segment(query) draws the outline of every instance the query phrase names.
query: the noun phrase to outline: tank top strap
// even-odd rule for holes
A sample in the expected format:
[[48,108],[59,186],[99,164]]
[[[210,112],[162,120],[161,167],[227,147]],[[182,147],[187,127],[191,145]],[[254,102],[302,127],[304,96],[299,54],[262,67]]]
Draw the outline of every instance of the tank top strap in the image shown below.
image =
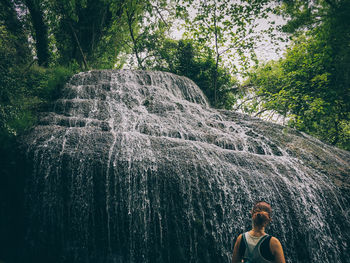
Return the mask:
[[246,235],[248,235],[248,232],[246,232],[242,234],[242,236],[245,246],[245,251],[244,256],[246,256],[251,257],[253,253],[253,251],[251,251],[249,247],[250,247],[247,240]]
[[265,239],[270,235],[266,234],[265,235],[261,237],[261,238],[256,245],[254,249],[255,250],[260,249],[260,246]]

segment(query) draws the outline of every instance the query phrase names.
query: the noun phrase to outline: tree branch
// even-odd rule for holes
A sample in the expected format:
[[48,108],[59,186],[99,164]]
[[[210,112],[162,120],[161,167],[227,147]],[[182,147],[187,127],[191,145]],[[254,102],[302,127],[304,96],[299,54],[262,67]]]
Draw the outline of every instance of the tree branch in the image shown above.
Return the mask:
[[164,24],[168,27],[168,24],[163,17],[163,16],[160,11],[158,7],[154,5],[151,4],[152,8],[154,8],[159,15]]
[[135,38],[133,29],[132,27],[134,12],[133,12],[130,14],[127,10],[126,12],[128,20],[128,24],[130,36],[132,40],[133,44],[133,48],[138,64],[138,66],[142,69],[144,69],[141,58],[139,57],[139,53],[137,47],[137,42]]
[[245,103],[249,101],[257,98],[263,96],[261,95],[255,95],[257,96],[249,97],[243,101],[236,107],[232,110],[237,110],[241,108]]
[[254,117],[257,117],[263,113],[269,110],[270,109],[264,108],[266,109],[263,109],[254,115]]
[[72,25],[70,21],[68,21],[68,23],[71,29],[77,44],[80,52],[83,59],[84,66],[86,70],[88,69],[88,65],[84,54],[82,49],[78,38]]

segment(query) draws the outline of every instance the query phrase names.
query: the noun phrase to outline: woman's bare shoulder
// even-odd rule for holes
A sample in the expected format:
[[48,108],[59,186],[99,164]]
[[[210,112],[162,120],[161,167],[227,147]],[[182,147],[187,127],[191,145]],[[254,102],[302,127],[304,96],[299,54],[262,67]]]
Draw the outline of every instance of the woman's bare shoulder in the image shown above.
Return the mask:
[[275,256],[275,262],[280,263],[285,263],[284,253],[283,250],[282,246],[280,242],[277,238],[273,237],[271,237],[270,244],[271,253]]
[[277,246],[281,245],[280,241],[275,237],[273,236],[271,236],[271,239],[270,244],[276,246]]
[[274,254],[278,251],[282,250],[282,246],[280,242],[277,238],[272,236],[270,242],[270,246],[272,254]]

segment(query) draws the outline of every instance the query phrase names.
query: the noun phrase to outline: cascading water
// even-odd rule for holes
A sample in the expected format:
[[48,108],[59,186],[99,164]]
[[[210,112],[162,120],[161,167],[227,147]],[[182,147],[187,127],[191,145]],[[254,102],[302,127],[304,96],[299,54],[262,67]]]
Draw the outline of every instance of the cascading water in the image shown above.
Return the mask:
[[284,248],[287,262],[322,262],[327,263],[350,262],[349,198],[345,196],[349,191],[350,154],[295,131],[230,111],[211,109],[199,88],[192,81],[169,73],[121,70],[117,71],[92,71],[75,75],[65,87],[61,99],[56,101],[52,112],[44,113],[35,129],[23,138],[29,162],[25,195],[27,229],[23,251],[26,262],[68,262],[73,263],[126,262],[230,262],[234,238],[250,227],[249,211],[256,200],[262,199],[271,203],[274,211],[273,220],[267,232],[279,238]]

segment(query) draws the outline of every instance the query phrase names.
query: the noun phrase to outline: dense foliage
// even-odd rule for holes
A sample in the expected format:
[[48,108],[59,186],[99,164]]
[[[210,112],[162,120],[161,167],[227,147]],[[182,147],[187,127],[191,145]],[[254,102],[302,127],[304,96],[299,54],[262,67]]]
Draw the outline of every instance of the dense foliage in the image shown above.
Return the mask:
[[[235,95],[238,82],[230,73],[228,69],[217,65],[214,57],[210,50],[203,50],[192,40],[178,40],[166,39],[163,43],[163,45],[157,48],[156,52],[157,54],[158,62],[153,65],[151,69],[171,72],[178,75],[185,76],[194,81],[203,91],[211,103],[214,107],[230,109],[235,102],[236,98]],[[216,81],[216,87],[213,85]]]
[[254,71],[249,81],[254,91],[254,95],[249,103],[249,110],[261,114],[267,111],[276,112],[288,119],[288,124],[300,130],[315,136],[326,142],[336,145],[350,151],[350,90],[349,86],[350,76],[350,50],[349,46],[350,40],[350,1],[320,1],[316,3],[307,5],[303,2],[288,3],[284,6],[286,14],[291,15],[291,20],[284,26],[284,30],[293,33],[294,39],[281,60],[263,64]]
[[87,0],[5,0],[0,3],[1,57],[1,105],[1,133],[5,138],[19,134],[32,126],[35,122],[37,112],[54,98],[59,86],[72,74],[81,70],[109,68],[128,66],[133,68],[165,70],[190,77],[201,86],[214,106],[229,108],[235,100],[230,92],[235,82],[228,69],[218,65],[215,53],[197,41],[179,41],[169,38],[172,21],[184,14],[177,1],[157,0],[153,1],[117,0],[101,0],[97,1]]
[[[35,123],[37,112],[48,106],[57,95],[61,86],[73,73],[91,69],[132,68],[168,71],[189,77],[197,83],[207,96],[213,107],[229,109],[238,108],[255,115],[262,116],[267,112],[277,113],[285,118],[291,126],[316,136],[327,142],[349,149],[349,45],[349,0],[283,1],[247,0],[243,1],[217,0],[204,1],[190,0],[155,0],[151,1],[117,0],[5,0],[0,2],[0,115],[0,141],[5,142],[28,129]],[[274,21],[268,18],[272,10],[289,20],[280,30],[294,39],[281,61],[264,63],[252,71],[247,85],[239,85],[236,74],[246,73],[253,61],[257,62],[255,47],[263,40],[258,27],[263,18],[271,25],[264,31],[270,33]],[[174,25],[182,25],[182,39],[175,38],[172,33],[175,29]],[[245,97],[238,102],[238,91],[243,91]]]

